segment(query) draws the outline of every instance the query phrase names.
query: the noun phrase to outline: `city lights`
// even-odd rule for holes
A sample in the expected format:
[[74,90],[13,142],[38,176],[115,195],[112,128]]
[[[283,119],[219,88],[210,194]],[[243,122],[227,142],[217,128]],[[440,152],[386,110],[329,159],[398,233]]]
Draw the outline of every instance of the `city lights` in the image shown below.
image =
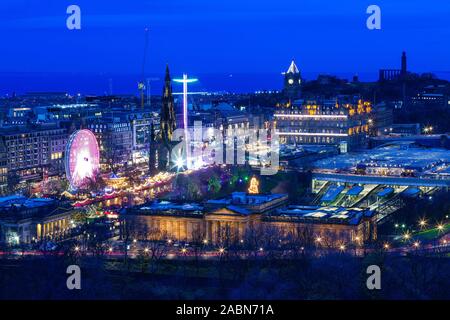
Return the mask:
[[75,189],[82,187],[90,180],[95,180],[95,176],[99,171],[100,153],[97,141],[95,135],[89,130],[79,130],[72,134],[66,147],[65,160],[65,169],[67,178],[72,188]]
[[423,219],[419,221],[419,226],[422,227],[422,228],[426,226],[427,224],[426,220]]
[[[183,85],[183,121],[184,135],[186,155],[186,165],[188,169],[191,169],[191,165],[190,161],[191,157],[190,154],[189,141],[188,136],[189,138],[188,125],[189,125],[188,118],[188,84],[198,81],[198,79],[189,79],[187,75],[188,74],[183,74],[183,78],[181,79],[175,79],[172,81],[176,82],[184,84]],[[178,163],[177,166],[178,168]]]
[[185,162],[183,158],[181,157],[177,157],[179,158],[174,159],[175,167],[176,165],[177,170],[180,170],[184,168],[185,164]]
[[281,136],[311,136],[338,137],[348,137],[348,134],[342,133],[318,133],[298,132],[285,132],[277,131],[277,135],[278,134]]
[[252,179],[250,181],[250,185],[248,191],[249,194],[258,194],[259,192],[259,181],[255,178],[257,177],[252,177]]
[[[372,31],[364,21],[372,14],[359,4],[353,9],[330,0],[309,2],[306,10],[300,2],[209,3],[159,1],[155,4],[131,4],[110,0],[100,22],[113,37],[108,37],[95,19],[106,7],[91,1],[79,10],[89,23],[83,32],[64,28],[65,5],[57,7],[4,0],[4,24],[13,23],[3,40],[4,68],[0,68],[0,206],[0,300],[47,299],[150,300],[163,310],[162,318],[210,318],[220,314],[265,318],[262,311],[273,305],[278,316],[289,313],[272,301],[293,301],[294,315],[304,314],[296,300],[432,299],[449,300],[450,232],[450,72],[448,36],[450,1],[438,5],[410,0],[406,6],[389,2],[389,23],[383,24],[386,32]],[[352,18],[336,28],[333,11]],[[390,53],[400,46],[410,50],[411,64],[405,52]],[[314,21],[305,38],[301,33],[308,21]],[[232,302],[201,303],[212,299]],[[199,75],[201,81],[182,72]],[[412,28],[410,21],[425,28]],[[245,302],[261,298],[261,303]],[[155,315],[151,306],[144,310]],[[162,300],[176,304],[168,307]]]

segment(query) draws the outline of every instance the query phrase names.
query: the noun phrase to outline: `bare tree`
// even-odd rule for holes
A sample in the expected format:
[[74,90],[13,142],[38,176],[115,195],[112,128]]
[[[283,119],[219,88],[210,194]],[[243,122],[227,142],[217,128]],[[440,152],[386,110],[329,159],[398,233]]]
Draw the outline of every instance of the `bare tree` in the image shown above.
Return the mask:
[[205,231],[201,228],[197,228],[193,233],[192,241],[190,243],[191,251],[194,256],[197,275],[199,272],[199,260],[201,256],[204,252],[205,248],[208,244],[206,239],[206,235]]
[[166,232],[162,232],[158,229],[150,229],[147,237],[148,243],[146,248],[147,248],[150,261],[150,271],[155,272],[159,261],[163,260],[167,256],[169,249],[167,245],[168,236]]

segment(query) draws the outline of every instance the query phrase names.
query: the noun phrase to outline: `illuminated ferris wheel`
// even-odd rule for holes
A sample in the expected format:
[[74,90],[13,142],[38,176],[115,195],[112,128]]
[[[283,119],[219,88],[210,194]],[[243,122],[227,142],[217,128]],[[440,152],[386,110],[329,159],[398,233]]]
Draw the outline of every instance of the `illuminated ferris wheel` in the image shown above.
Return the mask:
[[66,175],[72,189],[75,190],[86,186],[91,180],[95,181],[96,176],[99,171],[99,159],[100,157],[98,144],[95,135],[90,130],[82,129],[84,130],[79,130],[73,133],[69,139],[66,149],[65,158],[65,165]]

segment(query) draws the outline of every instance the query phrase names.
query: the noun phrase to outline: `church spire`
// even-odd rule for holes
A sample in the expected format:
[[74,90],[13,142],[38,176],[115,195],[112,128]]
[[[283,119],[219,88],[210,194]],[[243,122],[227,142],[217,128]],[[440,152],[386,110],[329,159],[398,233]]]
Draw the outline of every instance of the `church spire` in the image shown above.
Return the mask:
[[162,142],[166,144],[166,145],[170,144],[174,130],[176,129],[176,121],[174,103],[172,92],[171,78],[170,76],[169,67],[167,64],[166,68],[165,81],[163,92],[162,103],[162,108],[160,116],[161,136]]
[[295,63],[294,58],[291,63],[287,72],[285,73],[287,74],[292,73],[290,74],[295,74],[299,73],[299,70]]

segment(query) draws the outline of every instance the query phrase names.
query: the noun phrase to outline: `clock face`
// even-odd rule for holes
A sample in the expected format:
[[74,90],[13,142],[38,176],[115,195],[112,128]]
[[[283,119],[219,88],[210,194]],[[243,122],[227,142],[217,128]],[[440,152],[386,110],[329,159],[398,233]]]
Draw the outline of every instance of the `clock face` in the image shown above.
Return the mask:
[[294,80],[293,79],[289,79],[288,82],[291,86],[294,82]]

